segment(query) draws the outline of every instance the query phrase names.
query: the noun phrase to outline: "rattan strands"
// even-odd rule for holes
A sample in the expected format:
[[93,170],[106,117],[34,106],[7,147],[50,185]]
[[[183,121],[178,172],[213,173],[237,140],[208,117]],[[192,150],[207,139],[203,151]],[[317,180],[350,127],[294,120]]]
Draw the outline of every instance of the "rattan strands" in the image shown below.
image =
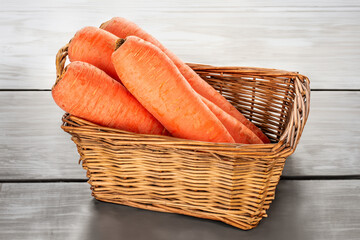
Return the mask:
[[[250,229],[256,226],[262,218],[267,216],[266,211],[274,198],[275,190],[281,175],[286,158],[293,153],[299,141],[309,113],[310,88],[308,78],[295,72],[272,69],[245,67],[219,67],[197,64],[189,64],[199,75],[223,95],[241,112],[267,135],[272,143],[251,145],[205,142],[188,140],[165,136],[139,134],[100,126],[80,118],[68,114],[64,114],[62,129],[72,135],[72,140],[76,144],[83,168],[87,170],[88,182],[91,186],[93,196],[98,200],[150,210],[182,214],[221,221],[241,229]],[[57,81],[64,71],[68,45],[60,49],[56,57]]]

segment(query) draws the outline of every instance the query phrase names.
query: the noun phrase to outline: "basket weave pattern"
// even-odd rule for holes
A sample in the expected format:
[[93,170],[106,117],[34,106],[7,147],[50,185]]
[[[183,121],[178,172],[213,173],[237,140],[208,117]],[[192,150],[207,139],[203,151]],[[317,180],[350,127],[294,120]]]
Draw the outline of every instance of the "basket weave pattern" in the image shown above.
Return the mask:
[[[103,127],[68,114],[64,114],[62,129],[72,135],[72,139],[77,147],[83,167],[87,172],[93,195],[98,200],[158,211],[176,213],[222,221],[226,223],[242,229],[250,229],[256,226],[262,218],[267,216],[266,211],[274,198],[275,190],[281,175],[286,157],[293,153],[299,140],[308,116],[310,95],[309,80],[304,76],[294,72],[271,69],[239,67],[218,67],[196,64],[189,64],[198,74],[222,94],[240,111],[266,134],[272,142],[271,144],[244,145],[240,144],[215,143],[187,140],[171,137],[139,134]],[[57,78],[63,73],[68,47],[64,46],[56,55]]]

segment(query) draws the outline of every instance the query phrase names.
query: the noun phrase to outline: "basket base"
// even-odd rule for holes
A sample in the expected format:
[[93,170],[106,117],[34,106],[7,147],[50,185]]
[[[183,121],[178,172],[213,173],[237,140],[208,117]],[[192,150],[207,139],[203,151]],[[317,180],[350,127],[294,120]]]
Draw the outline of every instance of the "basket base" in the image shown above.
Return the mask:
[[[91,186],[92,191],[92,195],[95,199],[100,201],[105,202],[123,205],[141,209],[154,211],[159,212],[172,213],[190,216],[198,218],[208,219],[223,222],[227,224],[243,230],[249,230],[255,228],[263,217],[267,217],[268,216],[264,213],[259,216],[254,217],[236,216],[232,217],[226,216],[222,216],[218,214],[209,213],[191,210],[186,210],[182,208],[176,207],[177,204],[168,204],[170,203],[164,204],[164,201],[161,201],[141,199],[141,202],[130,200],[125,200],[120,198],[114,194],[109,193],[107,194],[97,194],[95,190]],[[171,207],[170,205],[175,205]]]

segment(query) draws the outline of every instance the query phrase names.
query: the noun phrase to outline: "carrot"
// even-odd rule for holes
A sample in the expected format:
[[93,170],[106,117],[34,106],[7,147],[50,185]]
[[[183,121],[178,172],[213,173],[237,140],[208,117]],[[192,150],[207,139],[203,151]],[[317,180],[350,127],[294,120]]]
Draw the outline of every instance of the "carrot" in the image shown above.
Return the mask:
[[203,97],[201,97],[203,102],[207,105],[207,106],[223,124],[229,132],[234,139],[236,143],[249,144],[263,144],[263,141],[250,130],[239,121],[224,111],[216,105],[210,101]]
[[240,122],[246,127],[250,130],[265,144],[270,143],[270,141],[268,137],[257,127],[251,122],[243,115],[241,113],[236,119]]
[[135,36],[131,36],[117,41],[118,49],[112,54],[112,61],[118,75],[124,85],[154,117],[158,119],[163,125],[173,136],[188,139],[212,142],[225,142],[234,143],[234,140],[221,122],[217,118],[207,107],[185,79],[171,60],[158,48],[154,45]]
[[125,38],[132,35],[140,38],[153,44],[159,48],[172,60],[186,80],[187,80],[195,91],[202,96],[215,104],[227,113],[234,117],[242,123],[257,135],[265,144],[270,142],[266,135],[258,128],[252,123],[248,120],[231,104],[219,93],[198,75],[194,71],[172,52],[164,47],[159,41],[139,27],[139,26],[132,22],[126,19],[118,17],[115,17],[103,24],[99,27],[121,38]]
[[168,134],[164,127],[118,82],[113,79],[101,70],[87,63],[76,61],[69,64],[64,74],[61,75],[55,84],[52,89],[52,95],[57,105],[65,111],[71,114],[85,119],[103,126],[120,129],[137,133],[164,135]]
[[115,43],[118,38],[114,35],[104,30],[94,27],[85,27],[78,31],[75,35],[70,42],[68,50],[69,61],[80,61],[89,63],[99,68],[104,71],[110,76],[119,82],[119,79],[113,66],[111,62],[111,55],[115,48]]

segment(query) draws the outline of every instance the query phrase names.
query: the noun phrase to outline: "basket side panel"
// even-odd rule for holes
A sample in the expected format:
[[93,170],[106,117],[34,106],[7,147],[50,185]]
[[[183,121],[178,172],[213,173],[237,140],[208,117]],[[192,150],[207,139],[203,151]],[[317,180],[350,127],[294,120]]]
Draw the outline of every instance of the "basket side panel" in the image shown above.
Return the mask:
[[[223,221],[224,222],[243,229],[250,229],[256,226],[262,217],[266,216],[266,211],[273,197],[278,177],[273,179],[274,171],[283,165],[277,165],[276,159],[267,160],[241,157],[235,157],[231,155],[220,155],[213,152],[169,148],[154,144],[142,144],[133,141],[125,142],[126,136],[119,135],[116,139],[101,138],[84,130],[77,133],[72,133],[78,148],[84,168],[88,170],[89,181],[95,198],[102,201],[117,203],[152,210],[177,213]],[[281,174],[282,169],[276,173]]]
[[273,142],[277,142],[283,133],[294,102],[294,81],[295,77],[293,75],[285,76],[256,75],[256,72],[252,75],[232,70],[222,69],[216,72],[212,70],[207,71],[203,70],[198,70],[199,75],[217,90],[248,119],[261,129],[269,138]]

